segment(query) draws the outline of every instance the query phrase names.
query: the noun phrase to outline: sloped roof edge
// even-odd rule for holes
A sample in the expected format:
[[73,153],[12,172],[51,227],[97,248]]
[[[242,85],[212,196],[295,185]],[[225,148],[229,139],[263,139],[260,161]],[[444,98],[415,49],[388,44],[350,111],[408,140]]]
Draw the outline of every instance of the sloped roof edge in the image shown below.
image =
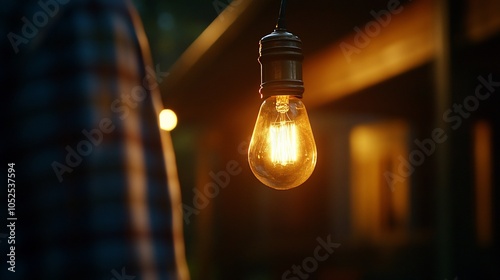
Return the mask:
[[232,41],[241,29],[255,19],[255,14],[264,6],[265,1],[259,0],[236,0],[231,2],[188,48],[179,58],[170,69],[166,87],[171,88],[175,87],[177,83],[181,82],[184,77],[188,76],[196,65],[204,63],[204,59],[208,59],[218,52],[223,51]]

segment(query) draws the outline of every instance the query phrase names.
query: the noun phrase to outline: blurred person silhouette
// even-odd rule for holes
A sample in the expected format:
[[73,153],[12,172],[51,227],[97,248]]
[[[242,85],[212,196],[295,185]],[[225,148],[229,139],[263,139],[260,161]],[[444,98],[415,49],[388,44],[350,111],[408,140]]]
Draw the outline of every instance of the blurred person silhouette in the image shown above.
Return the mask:
[[[159,130],[157,116],[162,107],[159,85],[166,74],[152,64],[148,43],[139,16],[129,0],[31,0],[27,1],[8,1],[2,5],[0,30],[3,34],[1,46],[2,56],[0,74],[3,95],[8,99],[3,102],[4,123],[2,149],[6,173],[8,163],[15,163],[15,209],[10,217],[16,217],[13,244],[5,242],[0,243],[2,255],[11,253],[14,245],[14,262],[2,262],[0,279],[129,279],[189,279],[184,253],[180,193],[170,134]],[[7,201],[7,192],[5,188],[1,195],[2,201]],[[7,208],[2,209],[2,221],[6,221]]]

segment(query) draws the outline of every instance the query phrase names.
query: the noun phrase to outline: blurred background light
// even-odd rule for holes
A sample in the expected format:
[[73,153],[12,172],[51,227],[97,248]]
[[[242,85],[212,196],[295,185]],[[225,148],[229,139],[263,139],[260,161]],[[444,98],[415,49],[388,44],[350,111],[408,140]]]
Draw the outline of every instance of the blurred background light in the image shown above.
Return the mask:
[[176,127],[177,123],[177,117],[174,111],[173,111],[169,109],[165,109],[160,112],[159,117],[160,124],[160,128],[167,131],[171,131]]

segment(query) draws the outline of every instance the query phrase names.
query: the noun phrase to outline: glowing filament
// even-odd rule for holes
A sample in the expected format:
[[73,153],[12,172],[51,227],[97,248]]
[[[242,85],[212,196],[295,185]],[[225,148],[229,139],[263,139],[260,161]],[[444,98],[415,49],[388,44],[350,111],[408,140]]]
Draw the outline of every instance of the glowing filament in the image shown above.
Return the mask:
[[274,122],[271,124],[269,137],[271,153],[271,159],[274,165],[275,164],[285,165],[293,163],[297,160],[297,149],[298,151],[297,143],[297,134],[296,125],[291,121],[281,121],[277,122]]

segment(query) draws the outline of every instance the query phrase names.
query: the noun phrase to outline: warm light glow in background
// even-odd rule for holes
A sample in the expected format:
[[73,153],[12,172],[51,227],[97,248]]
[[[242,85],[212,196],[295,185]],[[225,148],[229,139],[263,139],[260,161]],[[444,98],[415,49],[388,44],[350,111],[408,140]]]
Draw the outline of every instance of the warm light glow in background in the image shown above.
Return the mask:
[[177,123],[177,117],[174,111],[173,111],[169,109],[165,109],[160,112],[159,116],[160,128],[167,131],[171,131],[176,127]]

